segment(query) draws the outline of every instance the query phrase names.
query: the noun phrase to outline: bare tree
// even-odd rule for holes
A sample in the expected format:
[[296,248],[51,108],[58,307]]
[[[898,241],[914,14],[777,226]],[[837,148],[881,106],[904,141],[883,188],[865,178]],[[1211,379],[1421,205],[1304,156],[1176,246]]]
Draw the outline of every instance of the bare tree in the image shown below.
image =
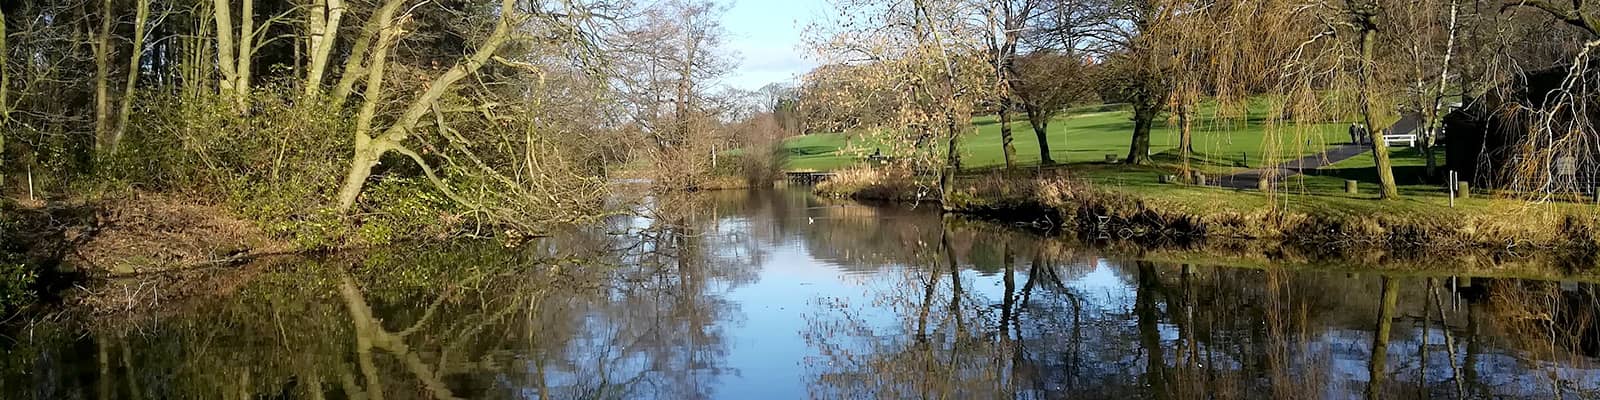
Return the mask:
[[[894,124],[885,128],[893,139],[891,151],[909,154],[913,168],[931,167],[939,170],[938,193],[950,194],[954,176],[961,169],[960,138],[970,128],[973,103],[991,98],[996,76],[986,51],[988,46],[982,33],[986,26],[983,16],[961,1],[913,0],[878,4],[850,0],[839,5],[842,21],[862,20],[868,24],[848,23],[828,27],[816,47],[829,59],[864,70],[857,85],[869,92],[895,96],[886,103],[894,105]],[[932,146],[941,140],[943,146]]]
[[419,121],[434,109],[436,102],[449,91],[456,82],[474,73],[492,59],[503,45],[512,40],[516,29],[526,18],[517,11],[515,0],[502,0],[500,21],[476,51],[436,78],[428,86],[428,90],[410,102],[403,113],[382,133],[374,134],[373,124],[378,106],[384,99],[385,69],[388,65],[388,55],[405,30],[393,21],[394,13],[403,0],[390,0],[375,17],[382,22],[376,39],[372,57],[365,69],[368,75],[364,102],[357,117],[354,139],[355,149],[348,173],[337,197],[337,205],[341,211],[347,211],[353,206],[382,155],[392,151],[409,157],[423,167],[432,182],[454,200],[470,206],[474,203],[457,195],[441,181],[421,155],[404,145]]
[[1163,56],[1156,40],[1150,33],[1164,28],[1182,8],[1157,0],[1057,0],[1055,21],[1048,31],[1058,37],[1057,41],[1078,47],[1105,60],[1106,65],[1101,74],[1104,83],[1130,101],[1133,111],[1134,127],[1126,163],[1140,165],[1151,163],[1150,137],[1156,118],[1164,109],[1172,89],[1169,75],[1160,61]]
[[307,10],[307,49],[309,53],[304,84],[304,96],[308,98],[323,94],[323,82],[326,70],[338,42],[338,35],[346,8],[342,0],[311,0],[311,5]]
[[[993,68],[996,74],[994,94],[994,103],[997,109],[1004,161],[1006,169],[1014,169],[1016,165],[1016,154],[1011,123],[1014,108],[1018,108],[1017,91],[1021,78],[1017,67],[1018,49],[1030,21],[1040,15],[1040,7],[1045,0],[990,0],[985,2],[987,27],[986,32],[989,52],[993,58]],[[1042,159],[1047,161],[1049,157],[1046,152]],[[1046,151],[1048,145],[1040,148]]]
[[127,131],[129,120],[133,111],[133,102],[135,98],[139,79],[144,62],[147,26],[150,22],[150,16],[151,0],[135,0],[135,9],[134,30],[131,45],[127,75],[125,79],[120,111],[118,112],[115,130],[109,141],[109,151],[115,154]]
[[1018,84],[1012,87],[1017,99],[1037,139],[1042,163],[1048,165],[1057,162],[1052,157],[1048,137],[1050,122],[1059,113],[1074,105],[1089,103],[1095,98],[1092,88],[1091,66],[1084,63],[1083,59],[1067,53],[1040,50],[1017,58],[1017,68]]
[[616,60],[632,126],[654,145],[653,150],[639,155],[648,158],[658,173],[651,176],[659,187],[675,190],[696,189],[717,173],[719,154],[732,146],[725,124],[743,119],[734,105],[740,102],[739,94],[726,91],[715,81],[728,71],[732,63],[731,54],[724,47],[726,35],[720,20],[727,6],[717,2],[697,0],[666,1],[646,10],[641,18],[627,28]]

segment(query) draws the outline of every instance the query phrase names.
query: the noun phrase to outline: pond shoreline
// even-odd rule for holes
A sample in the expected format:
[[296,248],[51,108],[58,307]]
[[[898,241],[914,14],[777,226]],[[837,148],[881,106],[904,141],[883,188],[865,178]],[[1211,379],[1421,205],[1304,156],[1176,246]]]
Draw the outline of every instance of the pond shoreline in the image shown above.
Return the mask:
[[[947,201],[908,193],[909,184],[895,182],[860,185],[817,185],[815,192],[818,196],[863,201],[940,203],[945,213],[1006,224],[1052,236],[1071,236],[1083,240],[1125,243],[1151,249],[1198,249],[1264,257],[1292,255],[1305,260],[1346,260],[1370,265],[1431,263],[1466,264],[1478,268],[1498,268],[1509,260],[1544,259],[1533,263],[1560,270],[1589,271],[1600,265],[1595,256],[1600,249],[1600,218],[1567,208],[1532,206],[1481,214],[1445,207],[1428,212],[1349,211],[1339,212],[1318,209],[1317,203],[1296,209],[1285,206],[1257,207],[1229,205],[1210,208],[1187,207],[1156,196],[1125,192],[1059,176],[1045,175],[1028,177],[963,177]],[[1261,193],[1216,190],[1223,199],[1265,196]],[[1375,208],[1396,202],[1368,199]]]
[[[920,209],[937,203],[944,214],[983,225],[1001,225],[1083,245],[1123,257],[1189,264],[1255,265],[1268,268],[1368,271],[1438,272],[1547,279],[1598,281],[1592,227],[1596,223],[1570,215],[1561,235],[1535,240],[1534,231],[1488,230],[1469,221],[1440,218],[1405,219],[1379,215],[1346,219],[1277,210],[1218,209],[1208,213],[1191,212],[1134,195],[1085,187],[1054,192],[1040,188],[1068,182],[1045,179],[1016,180],[1004,188],[983,185],[994,183],[968,182],[949,205],[921,196],[879,198],[861,193],[883,194],[891,191],[873,190],[852,194],[831,193],[821,186],[814,194],[826,198],[847,198],[871,206],[917,205]],[[23,246],[33,259],[26,262],[43,272],[34,285],[38,303],[85,306],[95,314],[113,314],[128,304],[150,303],[149,295],[98,293],[114,286],[125,292],[151,282],[170,300],[211,285],[221,276],[251,273],[249,263],[286,256],[337,253],[350,249],[306,250],[270,236],[223,209],[192,204],[161,194],[143,194],[114,201],[83,201],[20,209],[19,220],[34,222]]]

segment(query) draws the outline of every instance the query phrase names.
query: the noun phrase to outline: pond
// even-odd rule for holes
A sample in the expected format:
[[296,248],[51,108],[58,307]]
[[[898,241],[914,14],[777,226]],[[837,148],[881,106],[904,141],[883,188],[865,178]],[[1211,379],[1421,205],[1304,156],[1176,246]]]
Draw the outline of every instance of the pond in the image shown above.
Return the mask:
[[182,277],[187,293],[158,293],[155,283],[144,282],[99,289],[126,292],[160,306],[116,316],[50,315],[6,331],[0,397],[8,399],[392,399],[459,398],[606,399],[975,398],[1590,398],[1600,396],[1600,291],[1591,283],[1413,273],[1388,275],[1356,265],[1336,272],[1296,268],[1164,264],[1115,255],[1061,238],[1046,238],[985,223],[945,220],[927,206],[881,207],[819,199],[798,191],[716,193],[650,202],[642,211],[655,217],[618,218],[593,231],[573,231],[512,247],[469,244],[262,261],[243,268],[200,271]]

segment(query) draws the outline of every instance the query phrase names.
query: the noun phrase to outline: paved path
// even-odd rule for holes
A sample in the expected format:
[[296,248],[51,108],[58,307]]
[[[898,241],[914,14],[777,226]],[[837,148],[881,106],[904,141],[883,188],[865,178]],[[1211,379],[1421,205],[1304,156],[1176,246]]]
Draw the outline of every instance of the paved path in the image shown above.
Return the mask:
[[1258,189],[1260,180],[1270,171],[1274,176],[1274,184],[1280,182],[1285,178],[1302,173],[1307,170],[1322,168],[1369,152],[1366,145],[1345,144],[1330,148],[1323,153],[1304,157],[1270,167],[1248,170],[1218,178],[1209,184],[1223,187],[1241,189]]
[[[1270,171],[1274,173],[1275,179],[1273,184],[1277,184],[1285,178],[1300,174],[1307,170],[1319,169],[1363,154],[1370,150],[1370,146],[1359,144],[1346,144],[1330,148],[1323,153],[1289,161],[1275,166],[1248,170],[1221,177],[1214,182],[1207,182],[1212,185],[1240,189],[1258,189],[1260,180]],[[1404,134],[1422,129],[1423,116],[1415,113],[1408,113],[1390,127],[1389,131]]]

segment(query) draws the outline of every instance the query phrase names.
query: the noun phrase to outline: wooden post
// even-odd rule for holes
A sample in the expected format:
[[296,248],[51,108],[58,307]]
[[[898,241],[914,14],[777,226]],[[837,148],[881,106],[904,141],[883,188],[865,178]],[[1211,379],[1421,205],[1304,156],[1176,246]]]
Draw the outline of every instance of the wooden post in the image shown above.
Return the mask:
[[1456,190],[1457,196],[1462,199],[1470,198],[1470,187],[1468,182],[1458,180],[1456,184],[1457,189]]
[[1345,193],[1350,194],[1359,194],[1358,181],[1354,180],[1345,180]]

